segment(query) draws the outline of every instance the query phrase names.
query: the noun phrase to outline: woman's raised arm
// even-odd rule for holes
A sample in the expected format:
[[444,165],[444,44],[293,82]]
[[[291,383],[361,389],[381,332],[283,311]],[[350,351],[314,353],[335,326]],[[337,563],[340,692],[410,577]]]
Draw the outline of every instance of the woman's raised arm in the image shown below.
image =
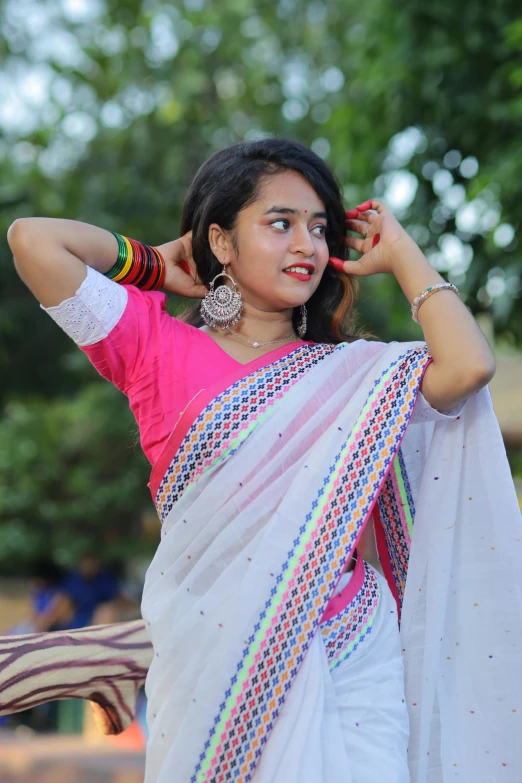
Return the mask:
[[111,269],[118,255],[118,243],[116,237],[108,231],[82,222],[72,220],[35,217],[18,219],[10,226],[7,236],[9,245],[14,256],[15,266],[20,277],[44,307],[52,307],[73,296],[84,280],[86,275],[85,264],[104,274]]
[[[79,221],[38,217],[17,219],[10,227],[7,238],[15,259],[15,266],[21,278],[44,307],[52,307],[73,296],[79,288],[86,276],[86,264],[104,275],[114,266],[118,258],[119,247],[117,238],[109,231]],[[192,254],[191,231],[171,242],[157,246],[165,262],[166,272],[162,290],[190,298],[203,298],[208,290],[200,281]]]

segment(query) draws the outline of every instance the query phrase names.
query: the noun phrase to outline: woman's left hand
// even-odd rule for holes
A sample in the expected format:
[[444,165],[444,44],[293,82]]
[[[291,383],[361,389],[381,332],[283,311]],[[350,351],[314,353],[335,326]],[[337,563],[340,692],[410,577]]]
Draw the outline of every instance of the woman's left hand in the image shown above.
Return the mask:
[[355,209],[346,212],[346,225],[348,230],[361,234],[363,238],[348,236],[344,240],[348,247],[363,255],[357,260],[344,261],[331,257],[328,262],[340,271],[360,276],[366,276],[379,273],[393,273],[393,266],[395,259],[405,251],[408,245],[416,245],[412,239],[387,207],[379,199],[364,202]]

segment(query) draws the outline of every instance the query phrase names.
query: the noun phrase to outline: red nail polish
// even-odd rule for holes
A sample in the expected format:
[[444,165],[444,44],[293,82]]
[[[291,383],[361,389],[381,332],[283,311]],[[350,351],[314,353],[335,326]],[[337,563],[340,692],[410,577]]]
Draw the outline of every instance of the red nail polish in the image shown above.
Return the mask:
[[329,257],[329,262],[336,270],[340,271],[344,271],[344,262],[341,258],[334,257],[330,256],[332,257]]
[[179,262],[180,269],[181,268],[186,274],[190,275],[191,273],[189,265],[187,261],[183,259]]
[[347,210],[345,213],[347,219],[354,219],[358,217],[358,210],[356,209],[350,209],[352,210]]
[[372,247],[374,247],[377,245],[380,240],[380,235],[378,232],[373,238],[372,243]]
[[367,211],[365,210],[371,209],[372,204],[372,200],[367,200],[362,204],[357,207],[357,210],[362,212],[363,211]]

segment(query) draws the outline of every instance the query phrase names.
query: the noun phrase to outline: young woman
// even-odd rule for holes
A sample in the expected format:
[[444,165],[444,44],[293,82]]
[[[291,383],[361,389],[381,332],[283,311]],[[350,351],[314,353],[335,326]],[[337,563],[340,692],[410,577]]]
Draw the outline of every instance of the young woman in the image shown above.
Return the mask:
[[[78,221],[22,218],[10,227],[9,240],[19,274],[50,315],[75,340],[101,374],[126,394],[139,425],[142,448],[152,464],[150,487],[162,524],[161,541],[147,576],[141,609],[155,652],[147,679],[149,737],[145,782],[255,780],[264,783],[355,783],[520,780],[520,681],[520,529],[513,486],[487,387],[495,366],[491,350],[454,286],[445,283],[383,203],[373,199],[345,213],[338,184],[323,161],[303,145],[282,138],[235,145],[214,155],[198,170],[184,204],[180,239],[154,248]],[[424,333],[425,342],[388,344],[365,339],[352,330],[357,276],[393,273]],[[159,290],[202,300],[183,320],[169,316]],[[358,261],[344,261],[346,245],[362,255]],[[367,562],[377,548],[379,571]]]

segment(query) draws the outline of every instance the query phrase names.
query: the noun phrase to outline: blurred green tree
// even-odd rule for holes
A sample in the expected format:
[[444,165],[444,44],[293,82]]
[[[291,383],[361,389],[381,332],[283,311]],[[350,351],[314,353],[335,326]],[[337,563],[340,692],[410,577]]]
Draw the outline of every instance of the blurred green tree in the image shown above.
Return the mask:
[[3,572],[17,573],[29,557],[57,554],[64,563],[71,564],[85,546],[96,540],[115,556],[144,554],[141,517],[151,506],[146,484],[147,462],[138,445],[137,427],[120,393],[108,384],[90,383],[71,398],[60,397],[49,399],[28,396],[8,403],[0,420],[0,560]]
[[[386,198],[435,266],[457,284],[472,312],[491,311],[497,336],[514,344],[522,343],[522,311],[517,305],[521,287],[522,258],[516,234],[520,219],[518,195],[522,164],[518,149],[522,101],[522,12],[514,0],[500,0],[490,7],[476,0],[462,6],[448,0],[356,3],[345,0],[283,0],[253,4],[247,0],[218,4],[203,0],[187,0],[177,7],[154,0],[65,0],[58,6],[27,0],[0,0],[0,202],[1,235],[18,215],[43,215],[84,220],[156,244],[176,237],[184,192],[198,166],[214,151],[238,140],[281,134],[307,143],[330,163],[343,186],[347,207],[372,195]],[[32,468],[19,453],[18,434],[31,438],[13,411],[21,410],[33,417],[34,441],[43,454],[54,443],[56,463],[68,439],[38,439],[37,418],[56,420],[58,410],[82,431],[83,409],[101,381],[65,337],[42,313],[15,274],[5,240],[0,238],[0,270],[4,284],[0,307],[0,372],[9,458],[20,470],[9,478],[15,483],[37,481],[37,453]],[[47,523],[59,525],[62,513],[87,495],[98,500],[84,509],[94,525],[113,504],[115,517],[140,513],[126,477],[113,485],[112,500],[98,506],[108,443],[97,425],[82,455],[86,462],[79,484],[70,484],[64,506],[52,500]],[[364,279],[359,309],[362,325],[384,339],[417,339],[422,336],[411,320],[405,299],[392,277]],[[29,487],[20,511],[20,493],[0,503],[0,523],[36,519],[46,491]],[[129,442],[123,423],[114,435],[114,448],[123,454]],[[128,422],[126,407],[120,396],[114,420]],[[72,403],[71,413],[60,407],[62,398]]]

